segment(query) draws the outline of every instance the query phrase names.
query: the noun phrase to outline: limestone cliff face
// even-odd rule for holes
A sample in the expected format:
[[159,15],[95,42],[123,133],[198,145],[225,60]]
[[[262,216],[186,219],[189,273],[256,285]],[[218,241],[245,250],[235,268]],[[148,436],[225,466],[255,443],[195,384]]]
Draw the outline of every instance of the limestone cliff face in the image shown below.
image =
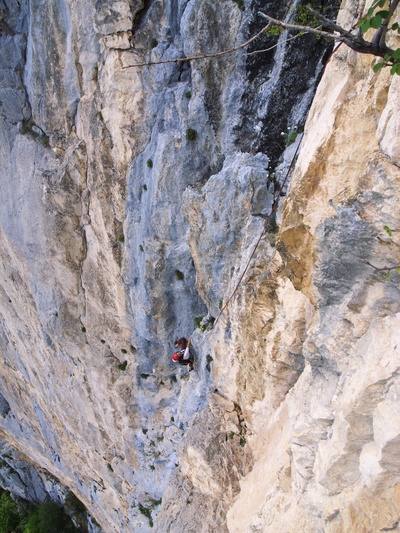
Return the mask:
[[[398,196],[400,183],[399,82],[385,71],[372,73],[373,57],[362,57],[340,46],[321,73],[330,48],[308,34],[293,41],[264,34],[247,48],[217,59],[141,65],[235,48],[262,28],[259,9],[290,19],[301,2],[245,2],[198,0],[135,1],[0,0],[0,177],[2,190],[0,216],[0,436],[3,461],[0,484],[29,499],[41,501],[47,493],[61,503],[68,489],[77,494],[104,532],[273,531],[374,531],[395,529],[400,519],[400,431],[398,411],[400,347],[399,274],[393,271],[389,279],[374,267],[400,265]],[[190,374],[170,361],[174,337],[192,334],[197,356],[195,370]],[[276,228],[266,233],[252,256],[265,222],[253,214],[268,214],[294,157],[298,161],[282,193]],[[339,17],[348,28],[357,16],[354,2],[345,0]],[[215,317],[232,296],[212,331],[195,328],[202,317]]]

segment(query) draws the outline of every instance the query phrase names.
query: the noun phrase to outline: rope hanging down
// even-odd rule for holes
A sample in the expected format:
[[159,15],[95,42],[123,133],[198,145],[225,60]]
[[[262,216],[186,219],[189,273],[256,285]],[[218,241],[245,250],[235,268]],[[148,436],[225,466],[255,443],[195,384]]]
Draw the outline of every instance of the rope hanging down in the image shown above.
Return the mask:
[[266,219],[262,230],[243,271],[240,276],[238,281],[233,291],[225,303],[221,308],[213,324],[212,329],[204,340],[199,344],[198,349],[207,342],[214,332],[216,324],[227,307],[232,300],[238,290],[249,267],[252,259],[255,253],[258,248],[262,238],[264,236],[268,229],[269,224],[276,213],[279,205],[280,198],[287,181],[295,160],[299,151],[303,137],[301,133],[301,137],[286,174],[273,205],[270,213]]

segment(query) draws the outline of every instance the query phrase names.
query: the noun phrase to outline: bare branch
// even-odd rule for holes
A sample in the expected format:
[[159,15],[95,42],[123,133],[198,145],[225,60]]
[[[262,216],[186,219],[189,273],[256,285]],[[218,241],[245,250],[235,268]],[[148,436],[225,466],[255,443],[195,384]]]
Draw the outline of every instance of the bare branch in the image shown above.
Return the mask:
[[286,23],[282,21],[269,16],[261,12],[257,13],[274,25],[279,26],[285,29],[310,32],[314,34],[319,35],[328,39],[332,40],[343,41],[343,37],[341,35],[337,35],[324,31],[312,28],[308,26],[293,24]]
[[259,37],[269,28],[270,24],[269,23],[264,27],[255,35],[240,45],[236,47],[226,50],[210,54],[204,54],[196,56],[173,59],[146,62],[129,65],[122,67],[122,69],[154,65],[173,63],[179,63],[189,61],[193,61],[203,59],[214,58],[218,57],[235,52],[249,45]]
[[[384,57],[388,54],[393,54],[394,50],[388,47],[385,41],[388,29],[388,25],[396,9],[400,3],[400,0],[392,0],[389,7],[389,15],[387,19],[383,19],[381,28],[375,33],[374,39],[370,42],[363,39],[360,33],[354,34],[338,25],[334,22],[328,19],[309,6],[307,8],[328,31],[297,24],[290,24],[274,18],[262,12],[257,13],[267,20],[268,24],[264,27],[255,35],[237,47],[214,53],[207,54],[207,53],[201,55],[156,61],[151,61],[131,64],[121,67],[123,69],[164,64],[189,62],[199,60],[221,57],[235,52],[246,47],[262,35],[272,25],[281,27],[285,29],[300,32],[305,32],[320,36],[326,39],[346,44],[350,48],[359,53],[374,55],[380,57]],[[256,51],[251,53],[256,53],[271,50],[274,46],[266,50]],[[126,51],[134,52],[134,48]]]
[[362,38],[357,36],[346,30],[334,22],[330,20],[325,17],[320,13],[315,10],[310,6],[305,6],[306,9],[311,12],[322,25],[328,29],[333,32],[337,32],[341,35],[351,40],[358,40],[361,42],[367,43]]
[[396,270],[400,268],[400,265],[398,265],[387,267],[388,266],[382,267],[377,267],[373,265],[369,262],[365,260],[364,263],[368,265],[374,269],[375,270],[379,272],[383,271],[387,271]]
[[[318,16],[325,26],[325,23],[331,30],[331,32],[320,30],[307,26],[286,23],[280,20],[275,19],[263,13],[259,12],[259,14],[268,20],[272,24],[289,30],[302,31],[306,31],[313,34],[322,36],[327,39],[338,41],[343,43],[353,50],[359,53],[375,55],[379,57],[383,57],[387,54],[391,54],[395,51],[387,47],[385,43],[382,47],[377,43],[365,41],[361,36],[355,35],[342,28],[324,17],[318,14]],[[398,4],[400,0],[393,0]],[[310,11],[316,14],[313,10]],[[336,34],[332,32],[338,32]]]

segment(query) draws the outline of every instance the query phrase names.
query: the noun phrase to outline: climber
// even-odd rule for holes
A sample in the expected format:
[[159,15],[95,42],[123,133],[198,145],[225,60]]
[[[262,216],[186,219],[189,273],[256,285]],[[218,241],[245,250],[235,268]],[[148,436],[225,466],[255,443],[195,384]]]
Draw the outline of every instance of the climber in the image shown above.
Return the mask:
[[182,337],[182,338],[175,340],[175,347],[181,349],[172,355],[172,360],[179,363],[181,365],[188,365],[189,367],[188,369],[190,373],[194,367],[194,354],[190,347],[191,337],[189,338],[189,342],[186,338]]

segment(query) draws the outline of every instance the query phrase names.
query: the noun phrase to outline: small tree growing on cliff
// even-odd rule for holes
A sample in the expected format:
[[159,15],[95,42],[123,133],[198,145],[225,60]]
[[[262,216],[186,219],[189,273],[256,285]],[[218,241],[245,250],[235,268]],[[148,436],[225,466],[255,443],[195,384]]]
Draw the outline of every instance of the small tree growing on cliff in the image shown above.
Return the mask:
[[[316,24],[311,25],[296,23],[290,24],[274,18],[267,14],[260,12],[258,14],[268,21],[267,25],[245,42],[234,48],[213,53],[158,61],[148,61],[124,66],[122,69],[171,63],[177,63],[216,58],[233,53],[248,46],[261,36],[266,31],[273,35],[273,28],[279,28],[299,32],[307,32],[326,39],[343,43],[356,52],[364,54],[370,54],[382,58],[380,62],[376,63],[373,68],[375,72],[379,71],[382,67],[391,66],[391,74],[400,74],[400,48],[391,48],[388,44],[388,37],[392,34],[400,34],[400,24],[392,21],[400,2],[400,0],[374,0],[367,12],[350,30],[346,30],[334,21],[327,18],[321,13],[308,5],[303,8],[309,12]],[[363,37],[371,29],[376,30],[371,40],[367,40]],[[280,35],[278,30],[275,35]]]
[[[308,32],[321,37],[343,43],[353,50],[359,53],[373,55],[382,58],[381,62],[376,63],[373,68],[375,72],[386,66],[391,66],[391,74],[400,74],[400,48],[395,49],[388,46],[388,37],[392,34],[400,34],[400,26],[398,22],[392,22],[395,12],[399,5],[400,0],[374,0],[364,17],[354,26],[350,30],[346,30],[308,5],[304,7],[312,16],[316,23],[315,27],[309,25],[289,24],[260,12],[259,14],[275,27],[280,27],[289,31]],[[367,40],[363,37],[371,29],[375,30],[371,40]]]

